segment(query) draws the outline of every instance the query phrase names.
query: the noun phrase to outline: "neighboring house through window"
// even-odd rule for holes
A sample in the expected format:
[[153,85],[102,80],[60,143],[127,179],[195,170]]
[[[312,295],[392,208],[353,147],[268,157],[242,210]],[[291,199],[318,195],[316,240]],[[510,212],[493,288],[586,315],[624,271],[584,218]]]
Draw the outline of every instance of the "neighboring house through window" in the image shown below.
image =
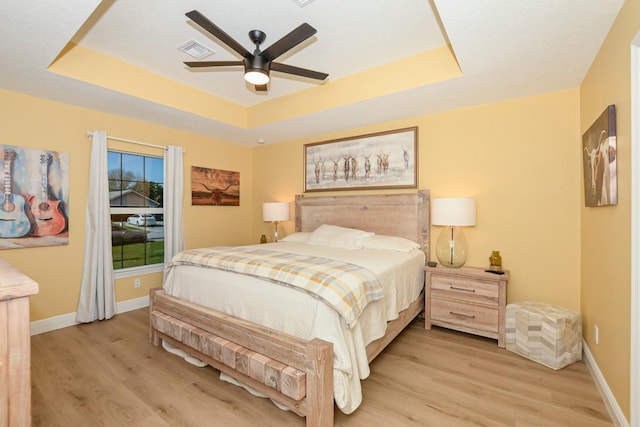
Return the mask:
[[143,274],[149,272],[162,270],[164,259],[164,218],[163,199],[164,171],[163,158],[146,155],[108,150],[109,191],[112,237],[113,266],[117,278],[133,274]]

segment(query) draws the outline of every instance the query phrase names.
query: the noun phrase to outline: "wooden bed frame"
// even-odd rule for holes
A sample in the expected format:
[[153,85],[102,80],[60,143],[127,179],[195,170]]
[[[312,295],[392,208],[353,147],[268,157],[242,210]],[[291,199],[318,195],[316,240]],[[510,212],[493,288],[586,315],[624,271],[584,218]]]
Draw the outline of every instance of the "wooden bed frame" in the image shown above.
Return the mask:
[[[331,343],[316,338],[308,341],[168,295],[160,288],[150,290],[150,341],[157,346],[163,340],[199,359],[306,418],[306,427],[326,427],[334,425],[333,368],[333,347]],[[412,194],[314,197],[295,196],[296,231],[311,231],[321,224],[330,224],[355,228],[380,234],[404,237],[419,243],[429,260],[429,190],[421,190]],[[424,309],[424,291],[397,319],[388,323],[386,335],[366,346],[369,363]]]

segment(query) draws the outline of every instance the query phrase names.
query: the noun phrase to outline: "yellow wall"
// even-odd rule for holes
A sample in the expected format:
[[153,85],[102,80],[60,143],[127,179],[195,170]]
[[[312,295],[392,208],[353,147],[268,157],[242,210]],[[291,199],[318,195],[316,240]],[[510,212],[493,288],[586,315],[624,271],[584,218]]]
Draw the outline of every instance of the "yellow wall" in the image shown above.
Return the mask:
[[[172,129],[6,91],[0,90],[0,115],[2,122],[0,133],[2,144],[51,150],[69,153],[70,167],[69,244],[64,246],[1,250],[0,255],[39,283],[40,293],[31,298],[31,320],[35,321],[75,312],[78,300],[82,269],[86,204],[89,172],[90,140],[86,135],[86,130],[106,130],[110,135],[162,145],[179,145],[186,149],[184,165],[186,190],[184,200],[185,241],[188,248],[219,244],[251,244],[252,233],[249,226],[254,208],[252,195],[253,169],[252,152],[250,148]],[[236,171],[240,171],[241,185],[240,207],[217,207],[191,206],[189,189],[191,165]],[[116,284],[117,302],[147,296],[149,287],[161,285],[161,274],[142,277],[142,287],[134,290],[131,278],[118,280]],[[140,150],[141,146],[128,146],[129,150]]]
[[[470,249],[467,265],[487,267],[491,250],[500,250],[503,257],[504,267],[511,270],[508,297],[509,301],[534,299],[578,309],[580,305],[579,210],[581,177],[578,88],[560,92],[394,122],[344,132],[321,135],[314,138],[258,147],[255,152],[254,189],[256,206],[266,201],[290,201],[303,190],[303,144],[308,143],[417,125],[419,129],[419,188],[431,190],[432,197],[472,196],[477,199],[477,226],[465,230]],[[255,212],[256,239],[260,233],[270,233],[269,224],[262,223],[259,212]],[[282,224],[287,234],[292,232],[295,224],[291,221]],[[432,227],[432,244],[437,238],[441,229]],[[328,194],[348,194],[343,191]]]
[[[631,42],[640,29],[640,0],[628,0],[623,7],[583,82],[580,92],[580,129],[583,134],[609,104],[616,104],[618,196],[618,205],[593,208],[584,207],[584,196],[581,202],[581,304],[583,319],[583,335],[597,363],[626,417],[630,418],[630,331],[631,259],[629,255],[631,244],[631,113],[630,50]],[[594,324],[599,326],[599,345],[594,341]]]

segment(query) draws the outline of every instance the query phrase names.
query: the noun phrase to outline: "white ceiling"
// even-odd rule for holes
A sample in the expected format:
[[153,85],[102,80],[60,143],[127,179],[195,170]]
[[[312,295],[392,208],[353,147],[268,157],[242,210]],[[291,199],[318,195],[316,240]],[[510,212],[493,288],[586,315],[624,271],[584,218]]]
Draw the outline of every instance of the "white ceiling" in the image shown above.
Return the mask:
[[[623,0],[314,0],[302,9],[294,0],[194,0],[168,1],[145,0],[3,0],[0,14],[0,88],[165,125],[252,146],[259,138],[271,143],[403,118],[570,88],[579,86],[622,5]],[[197,9],[249,50],[254,50],[247,31],[259,29],[268,34],[263,49],[305,21],[318,30],[316,35],[276,60],[282,63],[329,73],[329,82],[449,44],[463,72],[462,77],[253,128],[240,128],[49,72],[47,68],[70,40],[244,107],[248,107],[318,85],[317,81],[273,73],[268,93],[257,93],[243,81],[241,67],[193,71],[182,65],[183,61],[196,60],[176,49],[190,40],[196,40],[217,52],[204,60],[239,60],[238,56],[188,19],[184,13]]]

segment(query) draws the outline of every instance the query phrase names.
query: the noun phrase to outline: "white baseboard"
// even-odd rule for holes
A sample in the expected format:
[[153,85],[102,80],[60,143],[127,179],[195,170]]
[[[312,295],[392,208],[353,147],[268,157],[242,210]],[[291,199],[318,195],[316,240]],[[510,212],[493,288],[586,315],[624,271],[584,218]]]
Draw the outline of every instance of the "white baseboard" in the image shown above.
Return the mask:
[[122,313],[135,310],[137,309],[144,308],[149,306],[149,295],[146,296],[116,303],[116,313]]
[[613,422],[616,427],[629,427],[629,423],[624,415],[613,394],[606,381],[586,343],[583,339],[583,350],[586,364],[589,370],[599,392],[611,417]]
[[[42,320],[31,322],[30,327],[31,336],[71,326],[78,324],[75,319],[77,314],[74,312]],[[137,298],[116,303],[116,314],[122,313],[150,306],[149,305],[149,296]]]
[[77,324],[75,320],[76,313],[68,313],[70,314],[61,315],[37,321],[31,322],[30,327],[32,336],[67,327]]

